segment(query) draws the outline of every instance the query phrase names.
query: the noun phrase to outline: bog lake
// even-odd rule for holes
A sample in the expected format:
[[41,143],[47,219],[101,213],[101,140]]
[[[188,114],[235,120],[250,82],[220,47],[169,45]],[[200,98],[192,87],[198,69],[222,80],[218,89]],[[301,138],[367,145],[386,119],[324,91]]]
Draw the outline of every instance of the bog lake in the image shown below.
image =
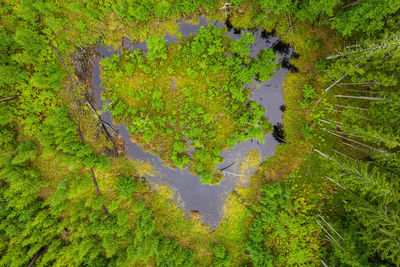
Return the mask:
[[[142,175],[153,185],[166,185],[171,188],[174,195],[174,199],[189,216],[190,212],[195,211],[199,213],[204,224],[209,225],[215,228],[223,217],[223,208],[227,195],[233,192],[235,186],[248,186],[249,178],[258,168],[253,168],[244,172],[240,166],[246,154],[255,150],[259,151],[262,159],[272,156],[279,142],[270,134],[264,136],[264,143],[253,140],[240,143],[236,147],[223,151],[221,155],[225,160],[216,167],[223,170],[224,178],[219,184],[213,185],[202,184],[197,176],[191,173],[186,169],[173,169],[164,165],[158,156],[145,151],[138,145],[131,141],[129,132],[124,125],[114,124],[110,112],[106,111],[102,116],[103,120],[113,125],[125,142],[126,155],[136,161],[149,162],[153,173]],[[252,45],[250,56],[255,57],[261,50],[272,48],[277,55],[281,66],[267,82],[259,82],[254,80],[251,86],[253,88],[250,100],[256,101],[266,109],[265,115],[273,126],[282,123],[283,112],[281,108],[284,104],[282,92],[282,84],[287,72],[292,69],[289,60],[293,55],[293,50],[272,34],[257,29],[240,31],[234,29],[228,24],[217,21],[211,22],[204,18],[199,18],[199,24],[194,24],[183,21],[179,21],[179,32],[185,37],[196,34],[200,27],[212,24],[218,27],[228,27],[227,35],[235,40],[241,37],[242,33],[251,32],[256,40]],[[98,109],[102,109],[103,100],[100,100],[101,94],[105,89],[101,87],[101,73],[98,61],[105,57],[111,57],[115,53],[121,53],[122,47],[132,50],[137,49],[147,50],[146,42],[133,43],[128,40],[124,40],[123,44],[117,51],[111,47],[101,46],[97,47],[98,56],[94,62],[92,75],[93,95]],[[167,40],[167,45],[178,40],[175,36],[167,34],[163,37]]]

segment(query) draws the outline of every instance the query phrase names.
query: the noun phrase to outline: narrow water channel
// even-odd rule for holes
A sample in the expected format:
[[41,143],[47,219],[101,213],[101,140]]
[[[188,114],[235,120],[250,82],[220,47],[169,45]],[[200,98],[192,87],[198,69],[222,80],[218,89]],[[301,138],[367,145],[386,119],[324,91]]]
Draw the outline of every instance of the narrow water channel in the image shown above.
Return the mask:
[[[225,168],[225,178],[217,185],[207,185],[201,184],[198,177],[192,174],[186,169],[172,169],[163,165],[159,157],[143,150],[140,146],[130,140],[130,135],[124,125],[114,124],[109,111],[102,115],[107,122],[114,125],[125,142],[127,156],[134,160],[139,160],[151,163],[155,175],[144,175],[151,183],[168,185],[174,193],[174,198],[183,210],[187,212],[196,211],[200,213],[204,224],[216,227],[223,216],[223,205],[228,194],[232,192],[239,180],[243,178],[231,174],[238,174],[243,157],[250,151],[254,149],[258,150],[263,158],[273,155],[276,147],[279,143],[273,138],[272,134],[266,135],[264,144],[254,141],[243,142],[228,151],[223,151],[221,156],[226,160],[217,168]],[[283,105],[282,86],[285,75],[289,70],[281,67],[270,80],[264,83],[254,81],[253,85],[258,88],[253,90],[252,99],[261,104],[266,110],[265,116],[269,118],[269,122],[274,125],[282,121],[282,112],[279,108]],[[97,107],[102,108],[101,94],[105,89],[101,87],[101,75],[99,65],[100,58],[110,57],[115,53],[120,53],[121,47],[116,51],[110,47],[99,46],[96,51],[100,54],[94,63],[92,76],[93,92]],[[256,56],[259,51],[270,47],[277,42],[277,38],[259,30],[252,31],[256,42],[252,45],[251,56]],[[200,18],[200,22],[196,25],[181,21],[179,30],[185,38],[191,34],[195,35],[201,26],[211,24],[204,18]],[[292,54],[292,49],[285,46],[277,52],[280,60],[288,61]],[[129,49],[141,49],[145,51],[147,47],[145,42],[133,44],[126,39],[123,46]],[[241,38],[241,32],[230,29],[227,34],[233,39]],[[176,37],[166,34],[167,44],[176,41]],[[222,22],[211,22],[218,27],[225,27]]]

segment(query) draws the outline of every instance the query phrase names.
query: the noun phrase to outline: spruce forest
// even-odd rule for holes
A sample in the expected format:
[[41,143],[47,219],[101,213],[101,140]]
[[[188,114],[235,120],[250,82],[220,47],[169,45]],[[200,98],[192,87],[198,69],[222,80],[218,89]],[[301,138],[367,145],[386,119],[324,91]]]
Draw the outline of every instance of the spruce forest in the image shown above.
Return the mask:
[[0,266],[266,266],[400,266],[400,0],[86,0],[0,0]]

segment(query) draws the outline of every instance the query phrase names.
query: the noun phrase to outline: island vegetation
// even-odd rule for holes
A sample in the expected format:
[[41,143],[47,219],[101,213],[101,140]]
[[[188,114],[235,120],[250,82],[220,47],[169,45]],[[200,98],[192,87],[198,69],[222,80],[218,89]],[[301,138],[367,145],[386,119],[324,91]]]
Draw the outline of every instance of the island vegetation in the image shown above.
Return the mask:
[[[215,174],[215,167],[223,160],[220,156],[222,150],[234,146],[238,143],[254,138],[264,143],[264,135],[272,128],[264,116],[266,110],[255,101],[249,101],[250,88],[243,89],[243,84],[250,84],[255,78],[261,81],[267,81],[273,73],[275,66],[275,57],[271,49],[260,52],[256,59],[249,57],[250,47],[255,38],[249,33],[235,41],[223,35],[223,30],[211,25],[205,28],[201,28],[196,36],[167,46],[165,38],[151,37],[147,40],[148,51],[145,57],[139,48],[132,52],[125,50],[122,56],[114,54],[112,58],[103,58],[104,74],[104,85],[113,117],[122,120],[137,141],[159,155],[164,160],[172,163],[174,167],[185,168],[189,165],[193,172],[198,174],[203,183],[217,182],[223,177],[221,173]],[[192,154],[187,150],[193,150]]]

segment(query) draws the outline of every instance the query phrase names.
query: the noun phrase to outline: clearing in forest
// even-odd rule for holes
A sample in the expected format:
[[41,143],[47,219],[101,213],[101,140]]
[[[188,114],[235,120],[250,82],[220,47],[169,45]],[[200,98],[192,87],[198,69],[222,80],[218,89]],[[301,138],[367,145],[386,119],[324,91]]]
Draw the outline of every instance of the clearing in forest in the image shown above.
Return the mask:
[[124,123],[135,141],[146,149],[158,155],[167,164],[173,167],[185,168],[189,166],[189,170],[199,176],[203,183],[215,183],[221,180],[223,174],[215,172],[216,165],[224,160],[220,156],[222,150],[234,146],[238,143],[254,138],[262,142],[266,133],[272,129],[264,115],[265,109],[256,102],[249,100],[250,89],[243,86],[251,83],[254,78],[261,81],[266,81],[272,76],[276,67],[274,52],[270,49],[261,51],[255,58],[248,56],[251,50],[249,46],[254,42],[254,37],[249,33],[245,34],[238,41],[225,36],[226,30],[210,25],[200,29],[197,35],[186,38],[179,37],[179,41],[167,46],[164,38],[150,37],[147,41],[147,54],[138,49],[131,51],[124,49],[121,55],[116,54],[111,58],[102,59],[103,85],[106,89],[105,93],[110,105],[111,114],[116,121]]

